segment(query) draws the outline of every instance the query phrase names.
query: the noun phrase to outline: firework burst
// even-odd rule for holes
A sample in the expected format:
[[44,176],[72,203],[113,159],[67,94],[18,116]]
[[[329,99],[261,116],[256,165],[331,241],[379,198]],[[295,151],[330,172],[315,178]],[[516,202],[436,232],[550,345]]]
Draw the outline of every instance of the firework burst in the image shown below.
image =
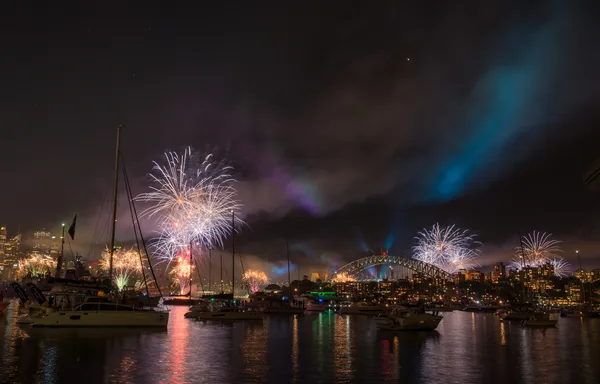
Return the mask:
[[524,267],[539,267],[545,264],[551,264],[555,274],[562,277],[570,273],[571,269],[570,264],[557,254],[562,252],[560,248],[561,241],[552,239],[552,235],[544,232],[534,231],[533,232],[521,238],[521,245],[515,249],[513,260],[510,262],[510,267],[519,271]]
[[482,244],[474,240],[475,235],[470,234],[468,230],[460,230],[453,225],[448,227],[442,227],[437,223],[430,229],[423,229],[416,238],[417,244],[412,248],[413,252],[413,258],[433,265],[438,267],[449,273],[455,273],[461,269],[470,269],[477,266],[477,259],[479,255],[479,250],[475,249],[476,246]]
[[254,270],[250,269],[245,271],[243,275],[243,280],[248,286],[249,290],[251,294],[255,293],[261,289],[261,286],[265,285],[268,281],[268,277],[266,275],[263,271]]
[[[129,249],[118,249],[113,252],[113,282],[117,287],[119,291],[123,289],[132,278],[137,278],[142,271],[142,267],[140,261],[140,257],[138,253],[133,247]],[[110,266],[110,252],[108,246],[104,251],[99,264],[102,269],[109,272]]]
[[342,272],[335,275],[332,280],[333,283],[342,283],[353,282],[357,280],[352,276],[345,272]]
[[[232,213],[241,209],[241,203],[236,200],[237,192],[234,186],[235,180],[231,174],[233,168],[222,162],[215,161],[212,154],[205,156],[202,161],[197,162],[192,149],[188,147],[182,154],[171,152],[165,153],[164,163],[155,162],[151,176],[151,192],[141,194],[135,199],[151,204],[141,215],[154,218],[160,227],[159,238],[153,242],[155,256],[162,260],[170,262],[178,254],[187,249],[192,242],[202,248],[223,245],[223,239],[230,235],[232,230]],[[244,224],[240,218],[235,216],[236,228]],[[200,258],[203,253],[195,253],[194,258]]]
[[41,254],[38,252],[31,252],[27,258],[21,259],[18,262],[17,274],[19,278],[23,278],[29,275],[34,278],[39,278],[52,273],[56,268],[58,262],[50,256]]
[[183,295],[188,293],[190,289],[190,273],[192,273],[195,268],[192,264],[190,269],[190,263],[188,259],[180,256],[176,258],[176,262],[169,273],[171,277],[172,281],[174,285],[179,286],[180,294]]

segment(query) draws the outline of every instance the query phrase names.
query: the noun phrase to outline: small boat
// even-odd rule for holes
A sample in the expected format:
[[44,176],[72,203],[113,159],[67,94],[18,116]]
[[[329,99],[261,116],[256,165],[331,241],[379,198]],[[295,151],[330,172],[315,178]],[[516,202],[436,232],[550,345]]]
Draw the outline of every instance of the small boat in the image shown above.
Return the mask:
[[343,306],[340,310],[340,314],[357,315],[369,315],[374,316],[385,312],[385,308],[381,306],[377,305],[371,305],[367,303],[363,302],[358,302],[360,303],[355,303],[349,306]]
[[32,325],[34,327],[161,327],[166,328],[168,323],[169,313],[166,311],[144,310],[114,302],[104,297],[88,297],[84,303],[76,306],[71,310],[64,310],[60,309],[45,315],[35,320]]
[[377,328],[381,330],[392,331],[431,331],[435,330],[443,318],[442,316],[432,314],[421,311],[410,310],[406,309],[396,309],[391,314],[384,316],[378,316],[376,319]]
[[199,311],[189,312],[184,315],[187,318],[193,318],[199,320],[206,320],[229,321],[244,320],[263,321],[263,314],[257,311],[247,310],[240,308],[234,308],[226,307],[218,309],[215,311]]
[[521,325],[524,327],[556,327],[558,320],[552,317],[546,313],[531,313],[529,318],[521,321]]
[[504,321],[521,321],[529,319],[531,317],[532,313],[531,311],[510,311],[501,315],[500,314],[500,319]]
[[462,309],[462,311],[469,312],[486,312],[493,313],[497,311],[497,310],[501,308],[500,306],[486,305],[468,305]]
[[309,302],[306,306],[305,311],[310,312],[322,312],[331,309],[331,308],[328,303],[318,302]]

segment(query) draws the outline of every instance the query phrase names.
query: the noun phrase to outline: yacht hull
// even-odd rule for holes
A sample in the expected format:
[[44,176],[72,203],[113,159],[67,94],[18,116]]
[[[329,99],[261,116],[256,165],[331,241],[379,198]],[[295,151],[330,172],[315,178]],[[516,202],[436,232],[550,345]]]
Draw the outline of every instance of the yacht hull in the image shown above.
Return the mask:
[[246,320],[257,321],[262,321],[263,317],[262,313],[258,312],[222,312],[217,311],[213,312],[189,312],[184,315],[184,317],[189,318],[193,318],[199,320],[205,320],[228,321]]
[[166,328],[168,324],[169,312],[147,311],[99,311],[95,312],[89,311],[59,311],[35,320],[32,325],[34,327],[161,327]]

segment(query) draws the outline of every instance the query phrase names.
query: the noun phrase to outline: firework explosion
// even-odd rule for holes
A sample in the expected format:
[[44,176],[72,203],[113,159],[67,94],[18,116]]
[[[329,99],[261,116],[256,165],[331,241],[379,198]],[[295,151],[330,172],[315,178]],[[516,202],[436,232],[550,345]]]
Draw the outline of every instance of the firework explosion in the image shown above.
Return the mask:
[[442,227],[437,223],[430,229],[423,229],[416,238],[418,244],[413,247],[413,258],[433,265],[438,267],[449,273],[455,273],[461,269],[471,269],[477,265],[476,260],[479,255],[479,251],[473,247],[481,244],[474,240],[475,235],[470,234],[468,230],[461,230],[452,226],[446,227]]
[[261,286],[267,283],[268,279],[265,273],[261,271],[255,270],[245,270],[245,272],[243,275],[243,280],[248,286],[249,290],[251,294],[255,293],[261,289]]
[[56,269],[57,265],[57,261],[48,255],[43,255],[37,252],[33,252],[26,258],[18,260],[18,267],[17,274],[19,278],[23,278],[29,275],[34,278],[39,278],[52,273]]
[[551,264],[554,269],[554,273],[558,276],[563,277],[570,273],[571,268],[568,262],[558,255],[561,251],[559,245],[561,242],[553,239],[551,234],[534,231],[533,232],[521,238],[521,246],[516,247],[513,259],[509,266],[514,269],[520,270],[524,267],[539,267],[545,264]]
[[[232,231],[232,212],[241,210],[241,204],[236,200],[237,192],[234,186],[235,180],[231,174],[233,168],[215,160],[212,154],[207,155],[199,165],[195,166],[193,151],[189,146],[182,154],[171,152],[165,153],[164,164],[154,162],[153,172],[150,176],[152,181],[151,192],[140,194],[136,199],[150,204],[150,207],[142,212],[142,216],[155,218],[160,228],[160,236],[153,244],[156,258],[169,262],[178,254],[187,249],[192,242],[202,248],[208,248],[216,245],[223,246],[223,241]],[[237,225],[242,225],[243,221],[236,215],[235,220]],[[195,258],[201,257],[202,253],[194,253]]]
[[[131,278],[137,277],[137,273],[141,273],[142,269],[138,252],[133,247],[129,249],[118,249],[113,252],[113,282],[117,287],[119,291],[123,290]],[[99,264],[102,269],[108,272],[110,269],[110,252],[108,246],[103,253]]]
[[[179,286],[180,294],[183,295],[188,293],[190,289],[190,274],[195,268],[193,264],[190,270],[190,263],[188,258],[180,256],[176,258],[176,262],[169,273],[171,277],[172,281],[175,286]],[[189,258],[189,251],[187,254]]]
[[342,283],[353,282],[357,280],[352,276],[345,272],[342,272],[335,275],[332,280],[333,283]]

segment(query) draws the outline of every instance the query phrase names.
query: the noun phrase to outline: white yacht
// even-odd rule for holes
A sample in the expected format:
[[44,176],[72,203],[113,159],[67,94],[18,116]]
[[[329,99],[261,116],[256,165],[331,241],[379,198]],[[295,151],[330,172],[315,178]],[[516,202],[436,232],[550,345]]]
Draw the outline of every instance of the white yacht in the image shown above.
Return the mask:
[[375,318],[377,328],[382,330],[397,331],[428,331],[435,330],[443,318],[444,317],[424,312],[406,309],[398,309],[387,315],[381,315]]
[[125,305],[110,301],[102,297],[93,297],[88,299],[83,303],[69,310],[60,309],[35,319],[31,326],[36,327],[160,327],[167,328],[169,313],[165,311],[145,310],[137,309],[131,306]]
[[367,303],[363,302],[354,303],[349,306],[342,306],[340,310],[340,314],[359,315],[372,315],[370,316],[378,315],[385,312],[385,308],[379,305],[371,305]]
[[312,301],[307,303],[305,310],[308,312],[322,312],[331,309],[331,307],[328,303],[322,302],[314,302]]
[[247,320],[263,321],[263,316],[262,312],[252,310],[248,310],[240,308],[223,307],[213,311],[191,311],[185,314],[185,318],[193,318],[199,320],[213,320],[224,321]]

